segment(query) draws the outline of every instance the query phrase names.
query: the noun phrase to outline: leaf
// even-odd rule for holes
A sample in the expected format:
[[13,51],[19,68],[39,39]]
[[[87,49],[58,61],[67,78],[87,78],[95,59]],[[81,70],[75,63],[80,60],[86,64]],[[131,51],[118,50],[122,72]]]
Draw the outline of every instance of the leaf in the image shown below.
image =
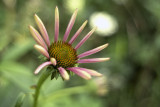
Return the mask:
[[24,93],[20,93],[16,102],[15,107],[22,107],[23,101],[24,103],[25,95]]
[[29,91],[29,87],[33,81],[32,75],[30,69],[29,69],[23,65],[16,62],[6,61],[1,63],[0,64],[0,71],[1,71],[3,76],[9,80],[10,82],[14,83],[18,86],[22,88],[22,89],[27,91],[28,89]]
[[10,42],[10,38],[5,34],[3,30],[0,31],[3,36],[0,36],[0,51],[2,51],[4,47],[5,48]]
[[32,49],[32,45],[33,45],[31,40],[25,40],[27,41],[22,41],[18,43],[17,43],[14,45],[8,48],[6,52],[4,52],[2,56],[3,56],[2,60],[15,60],[19,58],[26,53],[31,49]]

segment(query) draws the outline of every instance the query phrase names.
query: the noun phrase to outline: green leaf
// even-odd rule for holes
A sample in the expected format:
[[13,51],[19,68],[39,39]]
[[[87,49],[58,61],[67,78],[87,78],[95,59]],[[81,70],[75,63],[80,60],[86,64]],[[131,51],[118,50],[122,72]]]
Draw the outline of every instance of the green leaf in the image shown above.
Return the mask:
[[29,91],[29,87],[33,81],[33,77],[32,79],[33,75],[31,74],[31,70],[23,65],[19,63],[15,62],[7,61],[3,61],[5,62],[0,63],[0,71],[5,78],[6,78],[11,82],[22,88],[22,89],[27,91],[28,89]]
[[10,43],[10,39],[5,33],[3,30],[0,30],[0,31],[3,36],[0,36],[0,51],[4,50],[2,49],[4,48]]
[[15,60],[19,58],[25,54],[31,49],[32,49],[32,44],[33,46],[32,42],[34,41],[29,40],[23,41],[19,42],[12,46],[7,49],[8,50],[3,53],[3,57],[2,60]]
[[20,93],[16,102],[15,107],[22,107],[23,101],[24,103],[25,95],[24,93]]

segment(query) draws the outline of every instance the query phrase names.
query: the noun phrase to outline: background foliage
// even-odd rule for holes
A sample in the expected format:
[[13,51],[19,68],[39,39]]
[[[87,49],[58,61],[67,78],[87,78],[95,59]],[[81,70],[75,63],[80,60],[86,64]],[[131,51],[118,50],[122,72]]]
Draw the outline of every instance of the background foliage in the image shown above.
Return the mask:
[[[118,24],[118,30],[111,34],[102,36],[96,33],[80,48],[79,53],[80,53],[106,43],[110,44],[108,48],[96,54],[89,57],[109,57],[112,59],[108,62],[93,64],[81,64],[80,66],[94,69],[105,75],[103,78],[94,78],[88,81],[82,79],[76,75],[72,77],[70,81],[64,81],[64,83],[60,77],[58,80],[52,80],[48,79],[41,91],[42,91],[39,104],[43,107],[88,107],[89,104],[92,107],[159,107],[160,103],[160,68],[159,64],[160,58],[160,0],[83,0],[77,0],[76,2],[73,0],[0,0],[0,107],[9,107],[14,106],[20,92],[25,93],[25,97],[23,107],[31,107],[33,99],[32,95],[35,90],[30,87],[36,84],[39,76],[33,74],[36,67],[42,62],[38,59],[39,53],[32,48],[35,43],[29,31],[28,26],[30,24],[36,27],[33,16],[36,12],[43,21],[47,29],[51,39],[53,42],[54,30],[54,11],[56,4],[59,8],[60,14],[60,38],[62,38],[72,13],[76,7],[80,9],[74,26],[70,36],[71,37],[79,27],[86,19],[90,19],[90,16],[95,12],[105,12],[114,17]],[[74,45],[92,28],[88,24],[84,31]]]

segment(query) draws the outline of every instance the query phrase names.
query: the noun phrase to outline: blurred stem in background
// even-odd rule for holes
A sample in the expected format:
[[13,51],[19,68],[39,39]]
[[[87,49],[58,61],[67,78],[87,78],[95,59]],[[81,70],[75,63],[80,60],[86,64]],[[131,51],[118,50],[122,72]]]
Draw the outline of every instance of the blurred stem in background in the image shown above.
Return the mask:
[[86,85],[81,86],[77,86],[63,89],[57,91],[50,94],[51,95],[46,96],[45,100],[42,101],[45,101],[45,105],[46,104],[50,102],[55,102],[56,100],[57,99],[62,98],[66,96],[74,95],[75,94],[79,94],[91,92],[96,92],[98,88],[97,84],[93,82],[90,83],[89,81]]

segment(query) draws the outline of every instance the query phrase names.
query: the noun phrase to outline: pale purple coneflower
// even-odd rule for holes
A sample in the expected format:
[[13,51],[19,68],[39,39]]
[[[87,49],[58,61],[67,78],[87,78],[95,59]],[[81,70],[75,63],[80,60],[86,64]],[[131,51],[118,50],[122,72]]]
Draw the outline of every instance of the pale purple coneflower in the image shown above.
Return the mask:
[[34,73],[37,74],[41,71],[40,70],[46,66],[52,65],[53,66],[58,70],[60,74],[65,80],[69,80],[69,72],[71,71],[83,78],[86,79],[90,79],[92,75],[93,76],[99,76],[103,75],[99,73],[94,70],[78,67],[75,66],[79,63],[93,63],[106,61],[110,59],[111,58],[98,58],[84,59],[80,59],[82,58],[91,55],[100,51],[108,46],[108,43],[91,50],[85,52],[79,55],[77,55],[77,51],[84,43],[93,33],[96,29],[96,27],[91,30],[75,47],[72,47],[72,44],[82,31],[86,25],[87,23],[87,21],[86,20],[74,35],[68,43],[67,40],[67,39],[74,24],[77,14],[78,10],[76,9],[71,18],[65,33],[62,41],[60,41],[58,40],[59,32],[59,12],[57,6],[55,9],[55,28],[54,41],[51,45],[50,42],[49,37],[46,29],[43,23],[39,17],[35,14],[34,17],[36,21],[38,27],[40,31],[40,33],[35,29],[31,26],[29,26],[30,31],[33,37],[37,43],[38,44],[34,45],[34,48],[47,58],[47,61],[42,64],[36,69]]

